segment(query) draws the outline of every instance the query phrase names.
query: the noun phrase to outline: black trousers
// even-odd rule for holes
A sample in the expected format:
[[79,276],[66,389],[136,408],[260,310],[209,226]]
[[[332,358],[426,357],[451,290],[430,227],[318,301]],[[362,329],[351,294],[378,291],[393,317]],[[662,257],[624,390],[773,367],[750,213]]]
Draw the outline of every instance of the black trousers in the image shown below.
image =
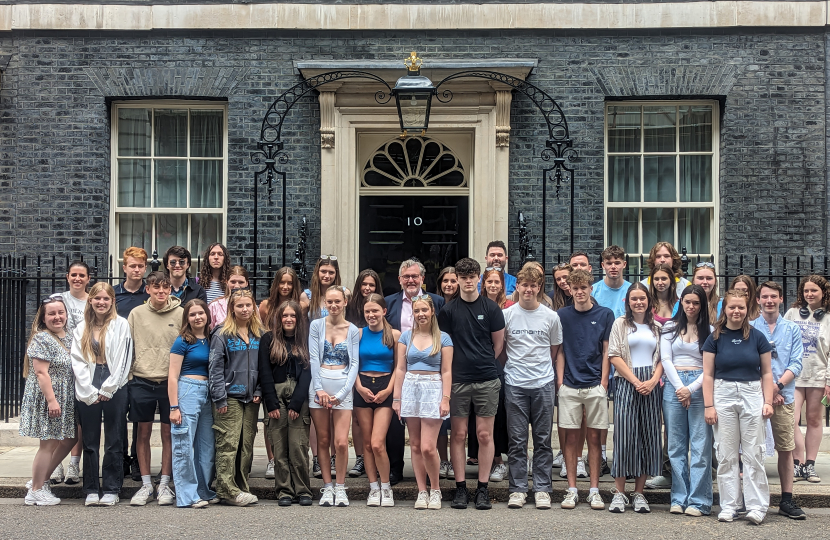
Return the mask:
[[[117,391],[109,401],[104,401],[91,405],[80,402],[76,404],[82,430],[83,448],[83,486],[85,494],[119,494],[123,481],[123,434],[126,429],[126,411],[128,400],[127,391],[123,388]],[[103,478],[99,482],[99,452],[101,439],[102,417],[104,434],[104,454],[102,472]]]
[[386,438],[387,452],[390,462],[390,472],[395,472],[401,476],[403,475],[405,446],[405,426],[395,413],[393,414]]

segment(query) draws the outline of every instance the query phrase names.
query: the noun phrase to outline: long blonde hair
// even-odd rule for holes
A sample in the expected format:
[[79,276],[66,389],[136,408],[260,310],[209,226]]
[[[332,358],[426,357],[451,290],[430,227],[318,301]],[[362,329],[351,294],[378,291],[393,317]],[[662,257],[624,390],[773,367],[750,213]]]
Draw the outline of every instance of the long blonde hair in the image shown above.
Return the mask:
[[258,338],[262,336],[264,328],[256,309],[256,303],[252,291],[245,289],[237,289],[232,292],[228,300],[227,313],[227,317],[224,322],[220,333],[224,336],[238,336],[239,326],[237,322],[234,308],[237,301],[242,298],[250,298],[253,304],[252,313],[251,318],[247,325],[249,332]]
[[108,329],[109,324],[117,318],[115,293],[113,288],[107,282],[97,282],[90,290],[84,314],[84,318],[85,324],[83,333],[81,337],[81,350],[85,360],[89,363],[95,363],[95,356],[92,348],[93,334],[93,325],[96,320],[96,314],[92,306],[92,302],[93,298],[103,291],[111,298],[112,302],[111,307],[104,317],[104,321],[99,334],[99,349],[103,354],[106,350],[105,345],[106,334]]
[[[414,313],[415,304],[422,301],[428,305],[432,313],[430,321],[430,327],[429,332],[432,338],[432,348],[429,355],[432,356],[437,354],[440,352],[442,345],[441,333],[436,317],[434,304],[431,297],[427,293],[413,298],[412,307]],[[410,339],[410,347],[414,340],[414,332],[417,327],[417,323],[413,321],[412,335]]]

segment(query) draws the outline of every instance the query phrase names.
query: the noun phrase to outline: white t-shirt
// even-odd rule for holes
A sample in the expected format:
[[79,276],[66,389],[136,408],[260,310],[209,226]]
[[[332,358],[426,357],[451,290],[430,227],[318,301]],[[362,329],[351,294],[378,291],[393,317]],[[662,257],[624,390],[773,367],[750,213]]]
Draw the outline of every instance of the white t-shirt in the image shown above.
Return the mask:
[[66,291],[61,293],[67,312],[67,329],[72,332],[78,324],[84,320],[84,313],[87,303],[86,301],[77,299],[71,295],[70,291]]
[[654,352],[657,347],[657,338],[648,325],[635,323],[636,331],[628,334],[628,341],[632,364],[632,368],[647,367],[653,367],[653,356]]
[[539,388],[554,380],[555,376],[550,348],[563,342],[562,328],[558,314],[543,305],[532,311],[525,310],[517,303],[503,311],[505,322],[505,346],[508,359],[504,369],[505,384],[525,388]]

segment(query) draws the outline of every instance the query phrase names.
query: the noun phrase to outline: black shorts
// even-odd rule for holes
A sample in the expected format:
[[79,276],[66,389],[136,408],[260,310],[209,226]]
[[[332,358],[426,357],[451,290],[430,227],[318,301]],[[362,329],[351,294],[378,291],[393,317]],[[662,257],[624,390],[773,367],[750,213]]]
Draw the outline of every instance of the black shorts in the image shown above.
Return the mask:
[[[360,381],[363,386],[371,391],[375,395],[388,387],[391,379],[391,374],[375,377],[370,376],[359,373]],[[353,407],[358,408],[365,408],[376,409],[382,407],[391,407],[393,400],[392,392],[382,403],[367,403],[355,388],[353,391]]]
[[168,381],[155,382],[136,377],[129,382],[129,420],[135,423],[154,422],[157,407],[161,423],[170,425],[170,406],[168,394]]

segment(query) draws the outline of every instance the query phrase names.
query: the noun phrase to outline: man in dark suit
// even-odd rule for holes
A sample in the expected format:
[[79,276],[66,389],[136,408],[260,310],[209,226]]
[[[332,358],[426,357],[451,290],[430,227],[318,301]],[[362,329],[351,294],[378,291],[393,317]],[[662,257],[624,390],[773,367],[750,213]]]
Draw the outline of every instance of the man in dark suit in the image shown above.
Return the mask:
[[[399,282],[403,291],[385,297],[387,308],[386,319],[394,329],[404,332],[412,329],[413,324],[412,305],[412,298],[419,295],[426,294],[430,296],[435,307],[436,315],[444,304],[444,300],[440,295],[429,293],[424,293],[422,289],[425,273],[425,268],[421,262],[416,259],[409,259],[402,263],[399,270]],[[386,438],[387,453],[390,461],[390,482],[393,486],[398,483],[403,477],[405,442],[405,434],[404,425],[394,414]]]

